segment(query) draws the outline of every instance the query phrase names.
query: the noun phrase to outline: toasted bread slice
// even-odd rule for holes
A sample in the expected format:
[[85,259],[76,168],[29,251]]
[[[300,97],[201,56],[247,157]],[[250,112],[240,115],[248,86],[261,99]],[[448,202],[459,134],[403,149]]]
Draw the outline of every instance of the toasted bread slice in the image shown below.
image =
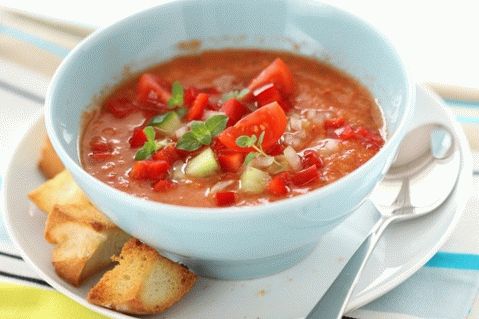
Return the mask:
[[39,161],[38,165],[40,170],[47,179],[52,178],[64,170],[63,164],[57,155],[48,137],[45,137],[42,147]]
[[77,186],[69,172],[64,170],[53,178],[47,181],[29,193],[28,195],[30,199],[38,208],[46,213],[50,213],[56,204],[70,204],[79,203],[81,204],[90,202],[81,189]]
[[132,314],[150,314],[162,312],[180,300],[193,286],[197,277],[185,267],[162,256],[155,250],[135,239],[131,239],[123,246],[120,256],[115,259],[120,263],[115,268],[105,273],[101,280],[88,292],[88,299],[91,303],[122,312]]
[[75,204],[55,205],[48,217],[45,229],[45,238],[51,243],[56,244],[52,257],[52,262],[58,275],[74,286],[78,286],[87,278],[112,264],[111,257],[119,253],[123,244],[131,237],[117,227],[105,216],[89,203],[82,204]]

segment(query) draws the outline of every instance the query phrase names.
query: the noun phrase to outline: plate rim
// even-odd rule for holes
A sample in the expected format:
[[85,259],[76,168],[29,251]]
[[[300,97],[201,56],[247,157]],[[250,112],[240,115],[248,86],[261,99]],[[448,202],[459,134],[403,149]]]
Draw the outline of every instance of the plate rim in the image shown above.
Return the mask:
[[[455,229],[460,219],[464,212],[467,201],[458,204],[447,229],[438,239],[433,247],[405,271],[390,279],[382,282],[381,284],[370,288],[370,285],[354,296],[346,308],[346,312],[352,311],[377,299],[395,288],[409,278],[421,268],[444,244]],[[81,295],[62,286],[59,282],[42,271],[25,252],[19,242],[11,223],[10,214],[7,208],[7,195],[6,186],[9,185],[9,172],[12,165],[13,154],[15,154],[21,145],[17,145],[8,160],[4,176],[2,191],[3,203],[3,218],[8,235],[23,258],[47,283],[51,285],[54,289],[85,307],[106,316],[118,318],[138,318],[92,304],[87,301],[86,297]],[[459,141],[460,149],[462,157],[461,166],[461,172],[468,170],[472,171],[472,156],[467,139],[460,125],[454,118],[451,111],[446,108],[443,101],[433,92],[428,88],[422,85],[416,84],[417,91],[423,91],[434,103],[438,107],[442,107],[449,123],[453,127]],[[31,122],[33,123],[25,132],[20,141],[32,134],[45,119],[42,112]],[[466,176],[468,180],[464,181],[463,190],[468,197],[472,191],[472,174]]]
[[[371,288],[367,287],[364,290],[353,296],[345,311],[347,313],[357,309],[379,298],[392,290],[408,279],[426,264],[440,249],[451,236],[464,212],[467,204],[467,200],[458,204],[448,228],[429,251],[413,265],[405,271],[388,281],[385,281],[380,285]],[[455,119],[452,113],[447,107],[441,98],[429,88],[425,85],[416,84],[416,91],[423,91],[436,105],[441,107],[447,117],[449,124],[453,127],[460,146],[459,148],[461,155],[461,163],[460,174],[467,171],[471,171],[471,175],[464,176],[468,178],[466,179],[463,191],[468,198],[472,193],[473,180],[472,173],[473,166],[472,159],[472,155],[468,141],[463,130]]]

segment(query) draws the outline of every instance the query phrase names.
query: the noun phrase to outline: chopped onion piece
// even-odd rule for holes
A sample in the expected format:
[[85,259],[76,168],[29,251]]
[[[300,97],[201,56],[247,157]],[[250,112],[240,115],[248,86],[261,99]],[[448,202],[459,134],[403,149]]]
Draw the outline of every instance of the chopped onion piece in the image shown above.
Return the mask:
[[328,155],[330,154],[338,151],[340,141],[339,141],[335,139],[325,139],[322,144],[320,148],[317,150],[319,151],[321,155]]
[[180,180],[185,178],[185,171],[184,173],[185,163],[182,161],[176,161],[173,165],[172,169],[173,173],[173,178],[177,180]]
[[289,165],[293,170],[297,171],[301,169],[301,160],[299,156],[296,152],[293,147],[289,146],[287,147],[286,147],[284,151],[284,155]]
[[182,137],[188,130],[188,126],[185,125],[181,127],[175,131],[175,134],[178,139]]
[[292,130],[298,131],[302,129],[303,120],[300,118],[292,116],[290,119],[290,126]]
[[257,156],[257,157],[253,159],[251,163],[254,167],[261,168],[266,168],[272,165],[274,161],[274,157],[272,156]]
[[311,120],[312,120],[316,117],[317,111],[318,110],[312,109],[308,109],[306,112],[306,117]]
[[234,183],[236,181],[232,180],[228,180],[226,181],[221,181],[217,183],[213,186],[211,188],[209,193],[212,194],[223,190]]

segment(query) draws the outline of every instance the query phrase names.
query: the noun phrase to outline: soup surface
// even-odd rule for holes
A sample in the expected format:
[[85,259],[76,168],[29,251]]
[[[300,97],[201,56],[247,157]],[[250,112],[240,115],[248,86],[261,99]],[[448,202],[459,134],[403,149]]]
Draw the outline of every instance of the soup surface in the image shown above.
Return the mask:
[[154,67],[127,79],[119,85],[89,114],[80,143],[82,164],[91,175],[116,188],[137,196],[165,203],[187,206],[207,207],[256,205],[303,194],[333,182],[359,167],[374,155],[383,145],[383,123],[379,107],[367,89],[348,75],[317,60],[283,52],[255,50],[208,51],[194,56],[179,57]]

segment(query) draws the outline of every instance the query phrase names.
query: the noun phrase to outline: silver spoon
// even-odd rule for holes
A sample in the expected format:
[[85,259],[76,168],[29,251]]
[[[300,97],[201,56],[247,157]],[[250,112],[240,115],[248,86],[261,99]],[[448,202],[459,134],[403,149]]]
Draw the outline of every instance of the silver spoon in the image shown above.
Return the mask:
[[354,289],[359,280],[362,271],[384,231],[391,223],[416,218],[432,212],[446,200],[452,191],[456,183],[460,167],[461,157],[453,135],[446,127],[438,124],[429,124],[418,128],[407,135],[400,145],[398,154],[393,164],[387,173],[383,181],[379,183],[371,195],[370,199],[380,214],[380,218],[373,227],[369,235],[350,259],[331,286],[307,316],[306,319],[330,319],[341,318]]

